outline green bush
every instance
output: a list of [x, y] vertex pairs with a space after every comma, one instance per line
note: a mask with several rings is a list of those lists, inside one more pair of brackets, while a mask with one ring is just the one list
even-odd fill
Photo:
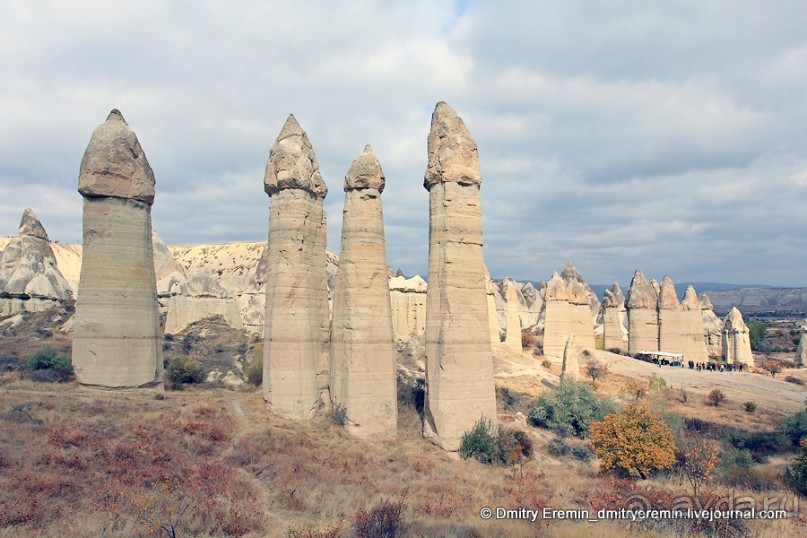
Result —
[[198, 360], [188, 355], [177, 355], [170, 360], [165, 377], [174, 384], [191, 384], [203, 382], [205, 377]]
[[751, 413], [752, 413], [756, 410], [756, 406], [755, 402], [751, 401], [748, 401], [744, 402], [743, 406], [746, 412]]
[[798, 446], [802, 439], [807, 437], [807, 411], [800, 411], [780, 421], [777, 425], [777, 432], [784, 443], [788, 442], [794, 446]]
[[27, 362], [28, 369], [31, 373], [31, 378], [37, 381], [53, 381], [64, 382], [69, 380], [73, 373], [73, 367], [69, 356], [64, 353], [59, 353], [48, 345], [41, 347], [30, 356]]
[[771, 350], [771, 343], [766, 337], [767, 328], [762, 322], [756, 321], [752, 321], [748, 324], [750, 343], [753, 351], [766, 352]]
[[807, 495], [807, 441], [801, 443], [801, 453], [796, 460], [791, 468], [786, 469], [784, 477], [787, 484], [792, 490], [802, 495]]
[[244, 367], [244, 376], [247, 382], [255, 386], [261, 386], [263, 379], [263, 348], [262, 344], [258, 344], [253, 348], [252, 358]]
[[490, 464], [499, 459], [498, 434], [498, 429], [492, 425], [490, 420], [483, 417], [476, 423], [472, 429], [465, 433], [463, 435], [458, 453], [464, 460], [472, 457], [483, 463]]
[[606, 414], [618, 412], [616, 405], [610, 398], [602, 398], [597, 395], [592, 388], [585, 383], [567, 379], [563, 379], [557, 389], [548, 392], [541, 395], [529, 413], [529, 419], [532, 424], [539, 427], [551, 429], [570, 427], [576, 436], [581, 437], [588, 435], [590, 421], [601, 421]]

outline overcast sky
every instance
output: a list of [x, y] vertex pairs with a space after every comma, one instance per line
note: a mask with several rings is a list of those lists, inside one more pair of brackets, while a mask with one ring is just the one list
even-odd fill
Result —
[[388, 179], [383, 198], [389, 266], [426, 275], [428, 248], [428, 193], [422, 188], [430, 115], [437, 101], [446, 100], [462, 116], [478, 145], [483, 177], [482, 202], [486, 261], [493, 276], [541, 281], [571, 260], [590, 283], [627, 282], [636, 268], [659, 279], [801, 286], [807, 285], [807, 9], [805, 1], [471, 1], [151, 1], [0, 1], [0, 235], [14, 235], [24, 207], [34, 208], [54, 241], [81, 242], [81, 198], [76, 189], [80, 161], [91, 134], [112, 108], [119, 108], [139, 138], [158, 180], [152, 223], [168, 245], [267, 239], [268, 201], [261, 182], [268, 153], [289, 112], [294, 114], [311, 139], [327, 184], [328, 250], [339, 253], [344, 175], [367, 143], [371, 143]]

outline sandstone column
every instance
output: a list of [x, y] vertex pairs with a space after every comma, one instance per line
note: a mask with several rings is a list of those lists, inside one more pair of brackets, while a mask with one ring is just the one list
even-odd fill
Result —
[[752, 351], [751, 351], [749, 330], [743, 319], [741, 312], [734, 306], [726, 317], [724, 321], [722, 345], [723, 356], [727, 362], [738, 364], [744, 364], [748, 366], [754, 366], [754, 361]]
[[579, 380], [579, 366], [578, 349], [575, 342], [575, 334], [570, 334], [567, 339], [564, 350], [562, 366], [561, 379]]
[[343, 213], [340, 261], [333, 292], [333, 318], [331, 334], [331, 395], [334, 405], [341, 404], [345, 408], [347, 420], [346, 430], [355, 435], [392, 434], [397, 431], [396, 361], [394, 351], [390, 296], [388, 282], [381, 194], [385, 185], [385, 176], [369, 144], [353, 163], [345, 179], [345, 204]]
[[616, 349], [624, 352], [628, 349], [624, 339], [626, 311], [625, 304], [625, 298], [620, 286], [616, 281], [610, 290], [606, 290], [604, 296], [602, 304], [603, 316], [603, 349], [607, 350]]
[[700, 362], [705, 362], [709, 359], [704, 331], [703, 316], [701, 308], [701, 302], [693, 286], [689, 285], [686, 290], [681, 304], [683, 309], [681, 313], [682, 319], [682, 352], [687, 360], [692, 360]]
[[480, 199], [479, 192], [481, 181], [477, 146], [463, 122], [449, 105], [440, 101], [433, 112], [428, 142], [428, 165], [423, 184], [430, 194], [430, 231], [426, 334], [426, 393], [424, 407], [424, 436], [448, 451], [458, 450], [462, 435], [484, 416], [496, 424], [497, 417], [483, 255]]
[[566, 284], [559, 274], [554, 272], [546, 287], [545, 304], [543, 346], [543, 354], [550, 362], [561, 363], [568, 335], [572, 333], [572, 309]]
[[294, 117], [290, 114], [271, 150], [265, 170], [264, 189], [271, 199], [270, 208], [264, 349], [263, 393], [268, 407], [280, 414], [295, 418], [308, 417], [318, 406], [329, 401], [328, 388], [329, 369], [327, 344], [329, 328], [328, 295], [326, 277], [326, 220], [323, 202], [327, 192], [313, 149], [307, 136]]
[[507, 312], [505, 346], [514, 351], [518, 352], [522, 352], [521, 333], [521, 327], [519, 313], [519, 304], [517, 292], [515, 284], [511, 278], [508, 277], [504, 279], [503, 284]]
[[807, 319], [805, 322], [800, 328], [800, 337], [797, 352], [795, 359], [795, 363], [802, 365], [807, 364]]
[[81, 273], [76, 305], [72, 357], [77, 379], [82, 385], [103, 388], [132, 388], [161, 385], [163, 377], [162, 339], [153, 261], [152, 232], [150, 210], [155, 196], [155, 180], [153, 172], [135, 135], [118, 110], [112, 110], [105, 122], [95, 129], [81, 163], [78, 189], [84, 198], [83, 213], [83, 252]]
[[660, 287], [660, 291], [657, 303], [658, 309], [659, 337], [658, 335], [658, 349], [663, 352], [682, 353], [683, 345], [681, 335], [683, 331], [683, 324], [681, 319], [682, 307], [678, 299], [674, 285], [670, 277], [665, 274]]
[[658, 351], [659, 326], [657, 305], [658, 294], [652, 283], [647, 281], [640, 270], [636, 270], [630, 285], [626, 306], [629, 326], [629, 337], [628, 352], [633, 354], [643, 351]]
[[486, 267], [485, 272], [485, 281], [487, 296], [489, 328], [492, 347], [495, 350], [498, 345], [501, 344], [500, 329], [495, 299], [495, 286], [490, 278], [489, 272]]
[[704, 336], [707, 346], [721, 346], [723, 322], [717, 316], [714, 312], [714, 308], [707, 294], [703, 293], [700, 298], [702, 323], [704, 328]]

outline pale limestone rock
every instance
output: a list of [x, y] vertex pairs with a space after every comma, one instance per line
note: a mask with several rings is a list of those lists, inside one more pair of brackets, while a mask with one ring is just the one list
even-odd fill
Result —
[[704, 330], [704, 336], [706, 343], [709, 348], [721, 347], [723, 323], [721, 319], [715, 314], [713, 306], [708, 295], [704, 293], [701, 297], [701, 313]]
[[383, 172], [369, 145], [353, 163], [345, 178], [345, 203], [343, 212], [340, 261], [333, 292], [333, 320], [331, 328], [331, 361], [330, 388], [333, 405], [343, 405], [346, 415], [346, 428], [349, 433], [359, 436], [397, 433], [397, 419], [396, 359], [394, 348], [390, 293], [387, 272], [383, 216], [381, 196], [385, 182]]
[[423, 183], [430, 194], [430, 234], [426, 332], [426, 392], [424, 408], [424, 436], [448, 451], [458, 450], [462, 435], [483, 417], [497, 423], [493, 366], [485, 284], [485, 271], [482, 246], [482, 227], [479, 191], [481, 179], [476, 145], [464, 124], [449, 105], [440, 102], [434, 111], [428, 142], [428, 166]]
[[487, 267], [485, 267], [485, 283], [487, 295], [488, 311], [488, 323], [490, 331], [491, 344], [494, 350], [501, 342], [501, 329], [499, 321], [495, 295], [496, 287], [492, 281]]
[[603, 349], [608, 350], [617, 349], [623, 352], [627, 351], [628, 339], [628, 333], [626, 325], [626, 315], [625, 298], [620, 286], [616, 281], [610, 290], [604, 291], [604, 296], [601, 307], [602, 311], [603, 329]]
[[659, 351], [684, 354], [684, 360], [692, 360], [698, 362], [705, 362], [709, 359], [706, 348], [700, 303], [693, 287], [689, 286], [686, 292], [683, 304], [678, 301], [677, 294], [673, 283], [669, 276], [665, 276], [662, 282], [658, 301], [659, 313]]
[[[554, 272], [546, 287], [545, 299], [543, 351], [548, 360], [558, 363], [562, 362], [563, 353], [569, 334], [575, 334], [578, 347], [585, 349], [595, 349], [594, 326], [599, 308], [599, 300], [592, 301], [590, 289], [574, 266], [569, 261], [560, 276]], [[592, 307], [597, 308], [592, 315]]]
[[659, 293], [651, 282], [647, 281], [641, 271], [637, 269], [633, 276], [626, 301], [629, 332], [628, 352], [632, 354], [644, 351], [659, 351], [659, 326], [657, 305]]
[[95, 130], [82, 160], [79, 181], [79, 191], [84, 197], [83, 224], [83, 257], [73, 332], [72, 360], [77, 379], [82, 385], [103, 388], [131, 388], [161, 385], [163, 376], [162, 338], [154, 269], [150, 210], [154, 197], [154, 175], [137, 138], [117, 110], [112, 110], [106, 122]]
[[10, 240], [0, 254], [0, 316], [9, 316], [23, 312], [39, 312], [60, 306], [72, 298], [72, 289], [59, 270], [56, 259], [43, 226], [31, 209], [26, 209], [23, 214], [17, 236]]
[[327, 193], [312, 146], [293, 116], [289, 116], [270, 152], [263, 184], [271, 199], [270, 208], [268, 270], [266, 281], [266, 303], [263, 364], [263, 394], [269, 408], [280, 414], [295, 418], [309, 417], [320, 405], [329, 402], [328, 387], [330, 374], [328, 340], [329, 326], [325, 244], [326, 240], [326, 221], [323, 200]]
[[507, 305], [507, 313], [506, 334], [504, 345], [514, 351], [520, 352], [522, 350], [521, 335], [521, 327], [519, 313], [519, 302], [515, 282], [509, 277], [504, 279], [505, 298]]
[[798, 364], [803, 365], [807, 364], [807, 319], [800, 329], [800, 338], [796, 356], [794, 361]]
[[407, 340], [413, 337], [422, 337], [425, 333], [427, 284], [418, 274], [408, 279], [403, 276], [395, 276], [389, 280], [389, 289], [392, 313], [393, 330], [395, 338], [402, 340]]
[[564, 349], [562, 366], [561, 379], [570, 379], [575, 381], [579, 379], [579, 351], [575, 342], [575, 334], [570, 334], [567, 339]]
[[723, 356], [728, 363], [740, 364], [744, 364], [748, 366], [754, 366], [754, 361], [750, 343], [750, 333], [748, 328], [743, 319], [741, 312], [734, 306], [724, 320], [722, 347]]

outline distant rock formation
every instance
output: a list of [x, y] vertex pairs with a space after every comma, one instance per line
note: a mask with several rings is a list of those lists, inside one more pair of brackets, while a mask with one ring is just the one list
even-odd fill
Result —
[[508, 277], [504, 281], [505, 298], [507, 305], [506, 336], [504, 341], [504, 345], [514, 351], [521, 352], [522, 348], [521, 337], [521, 323], [519, 313], [519, 304], [515, 281]]
[[743, 319], [741, 312], [734, 306], [724, 320], [723, 327], [723, 331], [722, 348], [723, 356], [728, 363], [743, 364], [750, 366], [754, 366], [754, 361], [750, 343], [750, 333], [748, 328]]
[[[567, 339], [570, 334], [575, 334], [577, 345], [583, 349], [595, 349], [594, 324], [596, 314], [599, 310], [599, 301], [591, 297], [593, 293], [575, 267], [569, 261], [560, 276], [554, 272], [546, 287], [545, 298], [543, 352], [547, 359], [557, 363], [561, 363]], [[592, 307], [596, 309], [592, 315]]]
[[113, 110], [105, 122], [95, 129], [81, 163], [78, 189], [84, 198], [83, 215], [83, 256], [73, 329], [72, 361], [77, 379], [82, 385], [103, 388], [129, 388], [161, 385], [163, 376], [163, 356], [151, 237], [152, 231], [150, 212], [155, 193], [155, 177], [136, 136], [118, 110]]
[[487, 295], [488, 311], [488, 315], [491, 343], [494, 350], [501, 342], [501, 328], [498, 317], [496, 301], [496, 294], [497, 288], [491, 279], [487, 267], [485, 269], [485, 282]]
[[658, 301], [659, 317], [659, 351], [684, 354], [684, 360], [693, 360], [697, 362], [704, 362], [708, 360], [708, 355], [705, 342], [700, 301], [692, 285], [687, 288], [683, 304], [678, 301], [678, 296], [670, 276], [665, 276], [661, 284]]
[[219, 280], [207, 268], [199, 267], [192, 271], [189, 278], [184, 268], [174, 257], [156, 232], [152, 232], [152, 236], [158, 297], [162, 313], [165, 317], [164, 333], [176, 334], [192, 323], [213, 315], [221, 315], [225, 322], [235, 329], [244, 329], [236, 298], [232, 292], [221, 285]]
[[797, 364], [803, 365], [807, 364], [807, 319], [805, 322], [800, 328], [800, 336], [799, 343], [795, 360]]
[[388, 283], [383, 216], [381, 197], [385, 184], [385, 176], [369, 144], [354, 162], [345, 178], [345, 201], [342, 223], [340, 262], [333, 291], [333, 319], [331, 329], [331, 365], [330, 388], [333, 405], [343, 405], [345, 410], [347, 431], [353, 435], [394, 434], [397, 430], [396, 360], [393, 339], [390, 291]]
[[713, 347], [717, 346], [721, 346], [723, 323], [721, 319], [715, 314], [713, 306], [708, 295], [705, 293], [701, 295], [700, 302], [702, 321], [704, 329], [704, 336], [707, 346]]
[[561, 379], [579, 380], [579, 359], [578, 357], [579, 351], [575, 342], [575, 334], [570, 334], [564, 347], [563, 360], [562, 364]]
[[17, 235], [9, 241], [0, 254], [0, 316], [4, 317], [27, 311], [32, 312], [44, 311], [58, 306], [72, 298], [72, 289], [58, 268], [57, 262], [46, 232], [33, 210], [25, 208]]
[[407, 340], [413, 337], [422, 337], [425, 332], [427, 284], [419, 274], [407, 279], [403, 276], [396, 276], [389, 279], [389, 288], [392, 312], [392, 319], [394, 337], [401, 340]]
[[318, 406], [329, 401], [328, 388], [329, 368], [327, 340], [329, 335], [328, 298], [326, 275], [326, 219], [323, 204], [327, 189], [321, 175], [315, 154], [307, 135], [290, 114], [271, 150], [265, 172], [264, 189], [270, 197], [269, 248], [266, 284], [266, 307], [264, 337], [263, 393], [268, 406], [277, 413], [296, 418], [309, 417]]
[[611, 290], [605, 290], [601, 308], [603, 328], [603, 349], [607, 350], [616, 349], [622, 352], [626, 352], [628, 347], [628, 333], [626, 325], [626, 314], [625, 297], [618, 283], [614, 282]]
[[626, 303], [628, 322], [629, 339], [628, 352], [633, 354], [643, 351], [659, 351], [659, 326], [657, 305], [659, 298], [659, 294], [652, 282], [648, 282], [642, 272], [637, 269], [632, 279]]
[[484, 416], [496, 424], [497, 417], [483, 255], [482, 244], [482, 225], [479, 189], [481, 182], [477, 146], [463, 122], [449, 105], [440, 101], [433, 112], [428, 142], [428, 163], [423, 186], [429, 191], [430, 205], [429, 282], [427, 295], [426, 346], [426, 391], [424, 407], [424, 436], [450, 452], [458, 450], [462, 435]]

